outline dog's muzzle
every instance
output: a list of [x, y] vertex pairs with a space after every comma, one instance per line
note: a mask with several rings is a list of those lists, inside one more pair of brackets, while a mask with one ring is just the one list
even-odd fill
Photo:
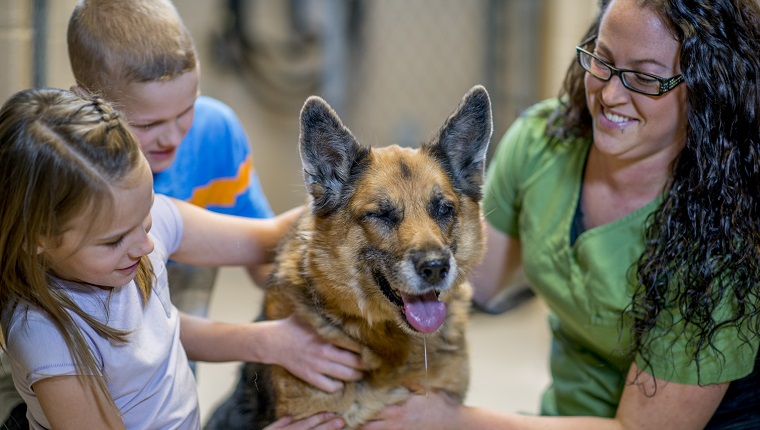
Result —
[[[409, 325], [415, 330], [422, 333], [433, 333], [444, 323], [447, 313], [446, 304], [438, 300], [442, 289], [448, 285], [447, 280], [451, 271], [449, 253], [434, 253], [418, 252], [413, 254], [407, 259], [406, 270], [401, 270], [400, 277], [404, 279], [408, 287], [403, 290], [395, 289], [384, 275], [378, 270], [372, 271], [375, 281], [388, 300], [401, 308], [404, 317]], [[404, 290], [411, 290], [416, 292], [411, 293]]]

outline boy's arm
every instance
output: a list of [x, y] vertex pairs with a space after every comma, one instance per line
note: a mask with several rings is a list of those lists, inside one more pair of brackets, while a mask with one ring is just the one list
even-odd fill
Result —
[[294, 208], [273, 218], [263, 219], [253, 219], [214, 213], [180, 200], [172, 199], [179, 211], [183, 224], [183, 236], [177, 250], [172, 254], [171, 259], [186, 263], [205, 266], [247, 266], [264, 264], [272, 262], [276, 248], [281, 238], [301, 213], [303, 207]]
[[33, 384], [33, 388], [51, 428], [58, 429], [126, 429], [118, 412], [108, 401], [105, 394], [83, 381], [78, 376], [55, 376], [43, 379]]
[[333, 392], [343, 387], [342, 381], [352, 381], [362, 379], [362, 363], [358, 355], [350, 350], [351, 346], [339, 347], [324, 340], [308, 326], [301, 323], [292, 316], [284, 319], [240, 324], [222, 323], [180, 313], [181, 340], [190, 360], [215, 362], [228, 361], [246, 361], [280, 365], [296, 376], [324, 391]]

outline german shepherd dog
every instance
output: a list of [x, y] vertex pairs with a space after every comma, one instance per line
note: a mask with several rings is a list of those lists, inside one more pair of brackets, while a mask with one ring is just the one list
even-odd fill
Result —
[[305, 417], [324, 410], [341, 414], [349, 430], [358, 428], [386, 406], [408, 399], [411, 387], [444, 391], [463, 402], [469, 380], [468, 356], [465, 333], [472, 293], [466, 277], [484, 253], [480, 202], [488, 144], [493, 130], [490, 97], [482, 86], [472, 87], [433, 138], [418, 149], [391, 146], [373, 149], [360, 145], [329, 105], [319, 97], [308, 98], [300, 114], [300, 148], [305, 184], [309, 194], [309, 207], [280, 245], [275, 268], [265, 296], [264, 313], [266, 319], [284, 318], [294, 313], [313, 327], [321, 336], [338, 344], [360, 344], [367, 371], [362, 381], [345, 383], [344, 388], [334, 393], [323, 392], [297, 378], [281, 367], [244, 363], [238, 386], [232, 396], [214, 413], [206, 428], [220, 430], [262, 428], [281, 416]]

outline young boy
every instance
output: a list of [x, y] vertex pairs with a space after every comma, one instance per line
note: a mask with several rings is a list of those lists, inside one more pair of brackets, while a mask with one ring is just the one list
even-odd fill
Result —
[[[128, 118], [154, 174], [154, 191], [221, 213], [258, 218], [269, 217], [273, 215], [254, 170], [250, 146], [242, 125], [231, 109], [219, 101], [199, 95], [199, 64], [192, 38], [174, 6], [168, 0], [146, 1], [124, 1], [85, 0], [77, 4], [70, 18], [68, 29], [68, 48], [72, 70], [78, 86], [88, 92], [98, 94], [116, 105]], [[205, 316], [217, 269], [191, 267], [174, 262], [169, 267], [173, 301], [178, 308], [194, 315]], [[265, 278], [262, 268], [248, 268], [258, 285], [263, 285]]]

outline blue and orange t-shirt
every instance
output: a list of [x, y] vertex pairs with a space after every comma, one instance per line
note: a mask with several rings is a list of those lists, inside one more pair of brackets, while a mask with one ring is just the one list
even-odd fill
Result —
[[273, 213], [262, 189], [254, 168], [250, 144], [244, 129], [238, 118], [230, 107], [219, 101], [202, 95], [196, 100], [193, 124], [179, 147], [175, 161], [167, 170], [154, 174], [154, 192], [187, 201], [215, 212], [255, 218], [272, 217]]

